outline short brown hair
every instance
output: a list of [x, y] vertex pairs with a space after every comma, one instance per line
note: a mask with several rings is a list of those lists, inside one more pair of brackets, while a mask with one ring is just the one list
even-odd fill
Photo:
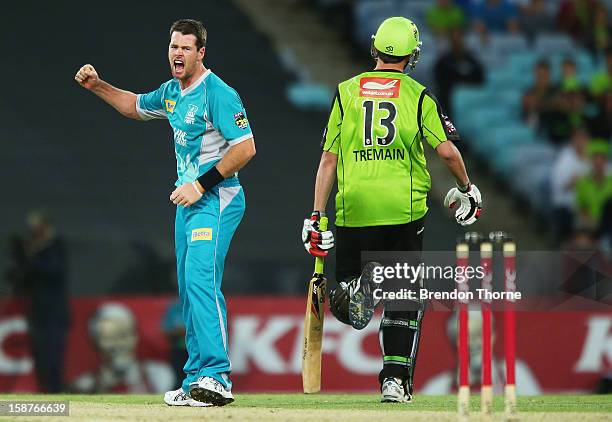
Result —
[[206, 46], [206, 42], [207, 36], [207, 32], [202, 22], [196, 20], [190, 19], [180, 19], [173, 23], [170, 29], [170, 37], [173, 32], [179, 32], [184, 35], [188, 35], [190, 34], [196, 36], [196, 46], [198, 50]]
[[379, 58], [383, 63], [388, 64], [395, 64], [400, 63], [408, 58], [410, 56], [392, 56], [384, 53], [376, 49], [377, 53], [377, 58]]

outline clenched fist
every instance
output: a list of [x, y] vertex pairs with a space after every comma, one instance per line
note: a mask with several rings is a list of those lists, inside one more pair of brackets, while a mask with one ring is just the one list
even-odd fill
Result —
[[75, 80], [83, 87], [89, 90], [93, 89], [99, 84], [100, 80], [96, 71], [94, 67], [90, 64], [86, 64], [79, 69], [75, 76]]

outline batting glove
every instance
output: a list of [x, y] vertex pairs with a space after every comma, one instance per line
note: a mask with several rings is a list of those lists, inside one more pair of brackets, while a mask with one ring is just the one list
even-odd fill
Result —
[[330, 230], [322, 231], [319, 228], [320, 218], [320, 214], [318, 211], [314, 211], [309, 219], [305, 219], [304, 222], [302, 232], [302, 241], [307, 252], [316, 257], [324, 257], [328, 255], [328, 251], [334, 247], [334, 235]]
[[469, 184], [466, 191], [461, 191], [456, 187], [451, 189], [447, 194], [444, 201], [444, 205], [449, 208], [452, 209], [459, 205], [455, 213], [455, 218], [458, 223], [463, 226], [467, 226], [473, 224], [479, 217], [482, 211], [482, 200], [480, 191], [475, 185]]

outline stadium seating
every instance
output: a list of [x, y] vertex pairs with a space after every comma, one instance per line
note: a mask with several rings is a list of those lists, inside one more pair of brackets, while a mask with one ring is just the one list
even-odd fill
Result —
[[293, 105], [298, 108], [306, 110], [329, 110], [331, 99], [333, 98], [333, 94], [327, 86], [321, 84], [317, 84], [306, 82], [296, 82], [289, 85], [287, 89], [287, 100]]
[[[553, 82], [559, 81], [561, 64], [567, 56], [576, 62], [580, 81], [586, 85], [598, 66], [594, 62], [590, 53], [576, 45], [572, 38], [563, 33], [542, 33], [530, 44], [522, 34], [491, 34], [486, 43], [476, 33], [467, 33], [466, 45], [485, 66], [487, 82], [481, 87], [464, 86], [456, 88], [452, 97], [453, 118], [469, 150], [486, 162], [496, 176], [513, 182], [508, 184], [534, 208], [544, 214], [549, 207], [550, 175], [551, 166], [556, 157], [556, 149], [521, 121], [521, 101], [524, 91], [533, 84], [533, 68], [536, 62], [542, 58], [547, 59], [551, 65]], [[431, 35], [424, 24], [424, 17], [430, 1], [356, 0], [355, 5], [355, 38], [358, 43], [367, 46], [379, 23], [387, 16], [403, 15], [412, 19], [420, 26], [423, 50], [419, 64], [412, 74], [418, 81], [431, 86], [433, 82], [433, 68], [438, 55], [448, 46]], [[552, 0], [545, 3], [549, 15], [555, 15], [561, 0]], [[612, 0], [604, 0], [605, 4], [612, 10]]]
[[576, 46], [572, 39], [568, 35], [556, 33], [543, 33], [538, 36], [536, 40], [534, 49], [537, 54], [548, 54], [552, 52], [563, 53], [568, 54], [576, 51]]
[[387, 17], [389, 16], [389, 13], [393, 8], [395, 2], [392, 0], [364, 0], [356, 2], [354, 9], [355, 23], [354, 29], [355, 31], [354, 35], [357, 42], [362, 45], [369, 46], [371, 41], [371, 37], [376, 31], [381, 22]]

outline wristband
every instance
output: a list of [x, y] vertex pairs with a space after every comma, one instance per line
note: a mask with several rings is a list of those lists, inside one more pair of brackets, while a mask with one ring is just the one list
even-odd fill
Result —
[[198, 181], [205, 191], [207, 191], [225, 179], [215, 166], [213, 167], [197, 179]]
[[456, 186], [458, 190], [462, 193], [466, 193], [469, 192], [471, 185], [471, 183], [469, 182], [465, 185], [459, 185], [456, 181]]

